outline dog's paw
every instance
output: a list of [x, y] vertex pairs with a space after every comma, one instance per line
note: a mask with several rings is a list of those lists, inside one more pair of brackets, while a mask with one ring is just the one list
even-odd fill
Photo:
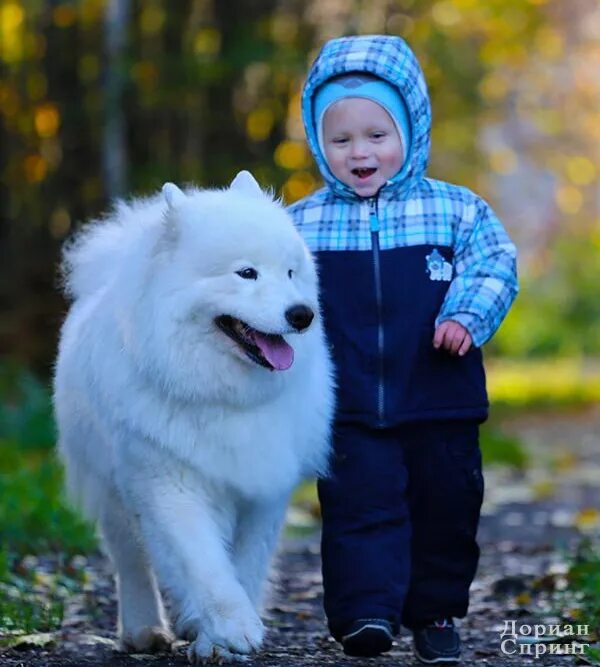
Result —
[[130, 653], [152, 653], [170, 650], [175, 638], [169, 629], [159, 626], [146, 626], [130, 631], [124, 631], [120, 639], [120, 647], [122, 651]]
[[208, 627], [199, 633], [188, 649], [188, 657], [192, 664], [207, 664], [214, 663], [219, 664], [229, 661], [245, 661], [249, 654], [259, 649], [262, 644], [265, 630], [260, 618], [255, 614], [249, 614], [245, 616], [235, 615], [229, 618], [220, 617], [211, 619], [209, 632]]
[[234, 662], [244, 662], [248, 660], [248, 654], [236, 653], [232, 652], [221, 646], [214, 644], [203, 635], [199, 635], [195, 641], [191, 643], [188, 649], [187, 654], [189, 662], [194, 665], [228, 664]]
[[258, 615], [253, 611], [245, 615], [237, 614], [227, 618], [215, 619], [213, 629], [214, 633], [215, 643], [223, 646], [234, 653], [247, 654], [260, 649], [264, 638], [265, 628]]

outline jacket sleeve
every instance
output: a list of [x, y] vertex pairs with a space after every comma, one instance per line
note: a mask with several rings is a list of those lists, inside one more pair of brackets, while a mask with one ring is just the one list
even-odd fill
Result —
[[454, 275], [436, 321], [436, 326], [447, 320], [457, 321], [469, 331], [475, 346], [480, 347], [492, 337], [505, 317], [518, 292], [516, 260], [516, 249], [503, 226], [491, 208], [481, 199], [477, 198], [475, 205], [476, 212], [474, 222], [462, 243], [459, 238], [454, 257]]

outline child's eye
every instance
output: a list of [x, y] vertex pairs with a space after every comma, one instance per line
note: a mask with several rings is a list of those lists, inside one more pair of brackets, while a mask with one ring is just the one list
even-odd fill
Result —
[[340, 137], [338, 138], [334, 138], [332, 141], [334, 144], [339, 145], [346, 143], [348, 140], [348, 139], [344, 137]]
[[373, 132], [371, 136], [375, 139], [380, 139], [386, 136], [386, 133], [384, 132]]

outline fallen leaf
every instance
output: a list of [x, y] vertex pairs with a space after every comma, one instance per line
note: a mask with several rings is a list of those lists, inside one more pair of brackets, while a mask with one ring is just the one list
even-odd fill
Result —
[[21, 635], [9, 639], [8, 644], [11, 647], [16, 650], [26, 650], [34, 648], [49, 648], [56, 644], [56, 638], [54, 633], [31, 633], [33, 634]]
[[595, 532], [600, 526], [600, 510], [593, 507], [587, 507], [589, 508], [584, 508], [578, 511], [575, 516], [574, 521], [575, 526], [583, 532]]

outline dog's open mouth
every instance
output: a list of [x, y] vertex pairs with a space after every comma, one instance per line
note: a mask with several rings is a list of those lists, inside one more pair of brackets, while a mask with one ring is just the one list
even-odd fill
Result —
[[240, 320], [227, 315], [221, 315], [215, 319], [216, 326], [235, 342], [251, 360], [260, 365], [271, 370], [286, 370], [292, 365], [294, 358], [293, 348], [287, 343], [281, 335], [264, 333], [257, 330]]
[[377, 170], [376, 168], [366, 167], [364, 168], [358, 168], [352, 169], [352, 173], [357, 176], [361, 179], [365, 179], [369, 177], [374, 174]]

